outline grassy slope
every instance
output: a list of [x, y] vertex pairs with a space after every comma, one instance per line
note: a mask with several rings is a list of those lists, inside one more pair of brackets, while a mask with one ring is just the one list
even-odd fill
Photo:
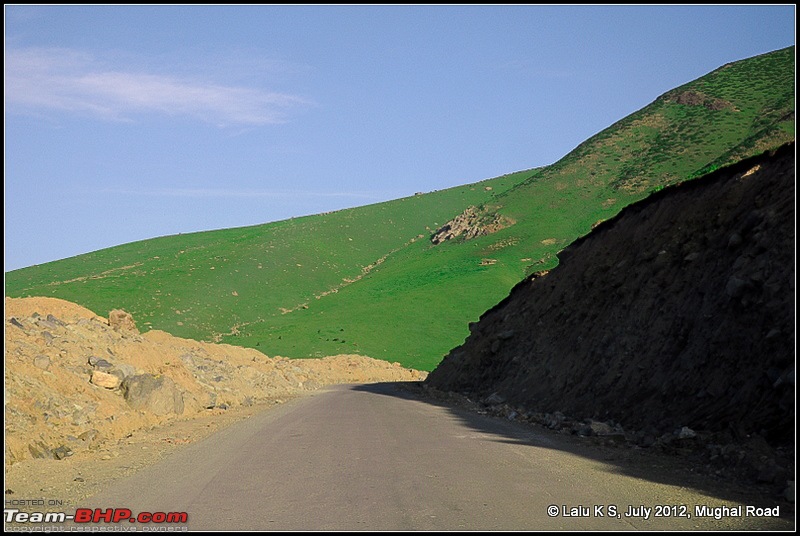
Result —
[[[69, 299], [102, 313], [117, 307], [130, 311], [141, 327], [163, 329], [179, 336], [257, 347], [267, 353], [298, 357], [356, 352], [428, 370], [467, 335], [467, 324], [506, 295], [509, 289], [527, 273], [554, 266], [556, 252], [602, 220], [658, 188], [776, 146], [794, 137], [794, 47], [725, 66], [666, 95], [588, 140], [556, 164], [456, 188], [348, 210], [251, 227], [165, 237], [125, 245], [5, 274], [7, 296], [44, 295]], [[433, 247], [428, 239], [432, 231], [472, 204], [514, 219], [517, 223], [494, 234], [467, 241], [457, 239]], [[688, 91], [720, 106], [680, 104], [676, 96]]]

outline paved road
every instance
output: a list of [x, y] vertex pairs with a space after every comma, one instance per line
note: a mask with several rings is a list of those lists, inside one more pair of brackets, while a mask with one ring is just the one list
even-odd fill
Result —
[[[794, 528], [789, 521], [748, 518], [696, 518], [693, 505], [735, 505], [731, 500], [704, 495], [689, 489], [632, 476], [619, 467], [580, 453], [565, 437], [510, 422], [458, 411], [416, 399], [390, 384], [367, 386], [342, 386], [291, 402], [234, 425], [208, 439], [185, 448], [161, 462], [119, 482], [87, 502], [86, 506], [105, 508], [129, 508], [134, 512], [187, 512], [190, 530], [621, 530]], [[690, 519], [626, 517], [629, 505], [647, 506], [689, 504]], [[594, 506], [617, 505], [621, 517], [595, 516]], [[590, 507], [590, 517], [564, 516], [564, 508]], [[550, 505], [558, 506], [559, 515], [551, 518], [547, 512]]]

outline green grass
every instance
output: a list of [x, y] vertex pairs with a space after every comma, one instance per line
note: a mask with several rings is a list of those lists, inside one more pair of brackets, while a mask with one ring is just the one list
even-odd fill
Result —
[[[794, 139], [794, 47], [731, 64], [659, 97], [650, 105], [595, 135], [552, 166], [514, 173], [486, 181], [369, 206], [249, 227], [161, 237], [6, 273], [6, 296], [52, 296], [74, 301], [104, 315], [114, 307], [131, 311], [141, 330], [161, 329], [179, 336], [255, 347], [272, 356], [307, 357], [354, 352], [430, 371], [451, 348], [461, 343], [468, 333], [468, 325], [505, 296], [513, 285], [530, 273], [555, 266], [556, 252], [629, 204], [669, 184], [683, 181]], [[471, 240], [455, 239], [433, 247], [429, 239], [433, 231], [473, 204], [516, 221], [497, 233]], [[675, 103], [675, 96], [690, 90], [731, 105], [720, 109]]]

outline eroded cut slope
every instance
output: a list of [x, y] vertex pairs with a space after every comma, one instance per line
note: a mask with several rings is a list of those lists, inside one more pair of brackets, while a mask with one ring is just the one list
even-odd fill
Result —
[[458, 392], [477, 399], [495, 399], [530, 412], [560, 412], [577, 418], [612, 422], [625, 430], [638, 430], [657, 438], [686, 428], [719, 444], [756, 441], [793, 450], [795, 383], [794, 352], [794, 142], [772, 152], [740, 162], [697, 180], [667, 188], [625, 210], [561, 252], [557, 269], [533, 275], [516, 286], [507, 298], [482, 316], [463, 345], [452, 350], [425, 383], [441, 390]]

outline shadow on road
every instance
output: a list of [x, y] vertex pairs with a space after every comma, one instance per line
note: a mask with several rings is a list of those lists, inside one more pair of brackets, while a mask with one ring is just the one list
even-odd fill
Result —
[[643, 480], [685, 488], [690, 488], [722, 501], [734, 501], [759, 507], [773, 507], [780, 503], [782, 517], [793, 518], [795, 513], [794, 505], [782, 497], [782, 490], [773, 485], [757, 485], [734, 478], [715, 475], [703, 465], [696, 456], [667, 453], [623, 444], [599, 444], [600, 438], [584, 437], [559, 433], [533, 423], [512, 421], [505, 418], [478, 413], [477, 408], [467, 408], [435, 398], [427, 393], [421, 382], [385, 382], [352, 386], [353, 390], [427, 403], [444, 409], [466, 426], [478, 432], [495, 436], [493, 440], [505, 443], [558, 450], [595, 461], [605, 466], [609, 472], [621, 474]]

